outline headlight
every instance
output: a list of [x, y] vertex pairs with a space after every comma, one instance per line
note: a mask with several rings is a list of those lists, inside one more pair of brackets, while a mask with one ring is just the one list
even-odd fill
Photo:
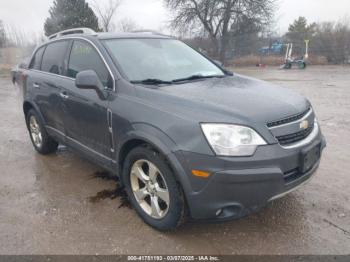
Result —
[[265, 141], [257, 132], [252, 129], [248, 127], [236, 125], [226, 124], [201, 124], [202, 129], [209, 143], [217, 155], [226, 156], [250, 156], [254, 154], [257, 146], [262, 145], [266, 145]]

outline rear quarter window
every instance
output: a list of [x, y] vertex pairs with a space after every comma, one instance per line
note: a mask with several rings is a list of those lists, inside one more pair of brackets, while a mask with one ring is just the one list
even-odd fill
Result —
[[69, 41], [59, 41], [57, 42], [49, 43], [45, 50], [42, 60], [41, 70], [47, 72], [60, 75], [63, 75], [63, 69], [64, 71], [63, 62], [66, 55], [68, 45]]
[[32, 69], [40, 70], [41, 66], [42, 58], [45, 48], [45, 46], [44, 46], [40, 48], [39, 48], [34, 55], [30, 63], [29, 68]]

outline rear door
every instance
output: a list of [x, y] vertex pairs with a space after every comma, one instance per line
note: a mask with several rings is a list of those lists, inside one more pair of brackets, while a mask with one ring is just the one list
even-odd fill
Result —
[[43, 53], [40, 69], [39, 71], [35, 71], [35, 77], [32, 84], [35, 91], [35, 102], [39, 108], [48, 129], [50, 133], [54, 132], [63, 137], [65, 132], [63, 123], [61, 102], [62, 104], [61, 89], [62, 81], [66, 60], [68, 50], [69, 40], [60, 40], [48, 44]]
[[28, 69], [26, 73], [25, 81], [23, 84], [23, 94], [29, 94], [30, 97], [33, 97], [34, 101], [37, 101], [38, 97], [36, 96], [40, 96], [39, 88], [40, 86], [41, 80], [42, 80], [40, 76], [42, 75], [40, 72], [43, 53], [44, 53], [46, 46], [41, 46], [43, 47], [38, 48], [32, 58], [29, 65]]
[[69, 79], [65, 79], [63, 84], [64, 88], [63, 92], [66, 96], [63, 102], [64, 118], [64, 124], [66, 129], [67, 139], [70, 139], [72, 145], [83, 150], [95, 159], [104, 164], [110, 164], [111, 150], [110, 134], [108, 128], [107, 115], [108, 101], [101, 100], [97, 95], [96, 91], [92, 90], [78, 89], [75, 84], [75, 76], [81, 71], [90, 69], [96, 72], [106, 89], [111, 88], [113, 84], [111, 76], [101, 57], [95, 47], [90, 43], [84, 40], [74, 40], [71, 48], [66, 75]]

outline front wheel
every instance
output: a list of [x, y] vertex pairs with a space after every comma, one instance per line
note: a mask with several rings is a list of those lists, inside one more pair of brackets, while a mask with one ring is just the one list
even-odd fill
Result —
[[183, 221], [185, 216], [184, 211], [185, 207], [181, 188], [175, 179], [174, 175], [162, 156], [158, 153], [146, 147], [137, 147], [130, 152], [126, 158], [123, 170], [123, 180], [129, 199], [139, 216], [149, 225], [159, 230], [169, 230], [178, 227]]

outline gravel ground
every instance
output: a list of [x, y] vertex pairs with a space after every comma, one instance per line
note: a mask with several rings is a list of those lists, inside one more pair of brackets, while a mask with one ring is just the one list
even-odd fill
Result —
[[297, 70], [282, 71], [275, 68], [241, 68], [234, 71], [290, 88], [308, 97], [313, 105], [328, 143], [318, 172], [309, 183], [287, 196], [272, 203], [260, 212], [243, 219], [224, 223], [211, 224], [205, 223], [189, 223], [174, 232], [166, 233], [157, 232], [143, 223], [132, 209], [128, 208], [123, 199], [116, 190], [116, 181], [109, 180], [100, 169], [62, 146], [55, 155], [41, 156], [34, 152], [25, 127], [21, 106], [21, 94], [18, 87], [12, 85], [9, 78], [0, 77], [0, 110], [1, 114], [0, 161], [0, 254], [217, 254], [350, 254], [350, 102], [350, 67], [326, 67], [310, 67], [303, 71]]

